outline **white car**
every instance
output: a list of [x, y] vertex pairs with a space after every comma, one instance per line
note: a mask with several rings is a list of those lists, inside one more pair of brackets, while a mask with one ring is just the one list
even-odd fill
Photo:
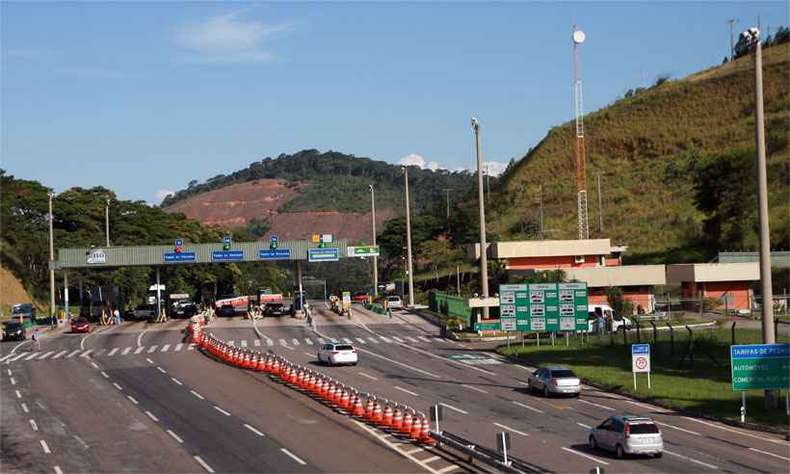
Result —
[[393, 309], [400, 309], [403, 307], [401, 298], [398, 296], [388, 296], [386, 300], [387, 300], [387, 304], [388, 308]]
[[328, 343], [320, 346], [317, 355], [319, 361], [331, 366], [343, 364], [356, 365], [358, 362], [358, 352], [351, 344], [341, 343]]
[[627, 454], [651, 455], [657, 457], [662, 457], [663, 451], [663, 439], [661, 431], [651, 418], [647, 417], [623, 416], [612, 416], [596, 427], [590, 430], [588, 441], [590, 446], [593, 450], [604, 449], [615, 452], [617, 458], [622, 458]]

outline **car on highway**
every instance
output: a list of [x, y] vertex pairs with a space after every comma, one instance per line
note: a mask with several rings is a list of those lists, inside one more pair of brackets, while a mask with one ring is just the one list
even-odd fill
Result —
[[542, 392], [544, 396], [557, 395], [564, 395], [579, 396], [581, 389], [581, 382], [574, 372], [567, 367], [559, 366], [549, 366], [540, 368], [528, 376], [528, 390]]
[[72, 318], [70, 325], [70, 329], [72, 333], [90, 333], [92, 329], [89, 320], [85, 317], [78, 317], [73, 319]]
[[264, 316], [282, 316], [291, 314], [291, 308], [286, 306], [280, 302], [269, 302], [264, 305], [263, 312]]
[[387, 307], [391, 309], [401, 309], [403, 306], [401, 298], [398, 296], [387, 296], [386, 299], [387, 303]]
[[145, 304], [143, 305], [138, 305], [134, 310], [132, 314], [135, 320], [147, 320], [156, 317], [156, 304]]
[[657, 457], [662, 457], [663, 451], [663, 439], [660, 429], [650, 417], [624, 416], [612, 416], [596, 427], [591, 429], [588, 439], [590, 447], [595, 450], [602, 449], [614, 452], [617, 458], [622, 458], [627, 455], [651, 455]]
[[327, 343], [320, 346], [317, 355], [319, 361], [331, 366], [343, 364], [357, 365], [358, 361], [358, 352], [351, 344], [339, 343]]
[[351, 300], [352, 298], [352, 302], [359, 303], [365, 303], [369, 301], [369, 295], [367, 292], [363, 291], [358, 291], [353, 294]]
[[3, 341], [14, 340], [26, 340], [26, 330], [24, 326], [18, 322], [7, 322], [4, 327], [2, 337]]

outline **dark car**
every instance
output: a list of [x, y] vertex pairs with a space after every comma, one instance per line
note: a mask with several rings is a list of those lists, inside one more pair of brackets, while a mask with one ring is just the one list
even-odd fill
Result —
[[216, 315], [220, 317], [231, 317], [235, 316], [236, 312], [234, 306], [230, 304], [224, 304], [219, 307], [216, 312]]
[[290, 308], [287, 308], [283, 303], [275, 302], [270, 302], [265, 304], [263, 312], [265, 316], [281, 316], [290, 314]]
[[26, 331], [25, 327], [21, 324], [17, 322], [8, 322], [5, 326], [3, 332], [3, 340], [26, 340]]
[[199, 309], [197, 305], [195, 304], [188, 304], [184, 306], [183, 306], [182, 310], [185, 317], [191, 317], [196, 315], [199, 313]]
[[91, 327], [90, 323], [88, 319], [84, 317], [79, 317], [71, 320], [71, 333], [91, 333]]

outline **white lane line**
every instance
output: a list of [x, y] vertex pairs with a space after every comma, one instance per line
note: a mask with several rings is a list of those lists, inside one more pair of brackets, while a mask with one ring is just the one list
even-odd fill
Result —
[[89, 349], [85, 351], [79, 356], [82, 358], [88, 358], [91, 352], [93, 352], [93, 350], [91, 349]]
[[195, 454], [194, 458], [206, 471], [210, 473], [214, 473], [215, 472], [203, 459], [196, 455]]
[[592, 402], [582, 399], [578, 399], [579, 402], [583, 403], [603, 409], [611, 411], [616, 411], [615, 408], [610, 407], [596, 403]]
[[55, 465], [54, 467], [53, 465], [53, 469], [55, 473], [56, 474], [63, 474], [63, 472], [59, 466]]
[[190, 390], [190, 393], [194, 395], [196, 397], [202, 400], [206, 400], [204, 399], [206, 398], [199, 393], [193, 390]]
[[400, 346], [412, 351], [443, 361], [443, 362], [452, 364], [457, 366], [462, 367], [466, 370], [473, 370], [492, 376], [499, 376], [496, 373], [488, 370], [465, 363], [452, 360], [418, 348], [407, 344], [399, 344]]
[[359, 375], [369, 379], [372, 380], [376, 381], [379, 380], [378, 378], [370, 375], [363, 372], [358, 372]]
[[663, 452], [670, 455], [698, 464], [711, 469], [718, 469], [718, 467], [695, 459], [687, 456], [683, 455], [664, 449]]
[[388, 343], [392, 343], [392, 341], [388, 338], [384, 336], [379, 336], [379, 337], [383, 342]]
[[708, 426], [746, 436], [769, 442], [786, 446], [785, 442], [778, 440], [755, 435], [737, 430], [729, 428], [705, 421], [690, 417], [685, 416], [682, 418], [692, 421]]
[[418, 398], [419, 394], [398, 386], [394, 386], [394, 389], [407, 393]]
[[155, 367], [162, 373], [165, 374], [167, 373], [166, 370], [159, 366]]
[[588, 430], [592, 428], [590, 425], [587, 425], [583, 423], [577, 422], [576, 424]]
[[183, 385], [183, 383], [179, 380], [174, 377], [170, 376], [171, 380], [178, 385]]
[[183, 443], [183, 440], [175, 433], [172, 430], [168, 429], [165, 431], [178, 442], [178, 443]]
[[261, 346], [261, 342], [260, 339], [255, 339], [254, 338], [253, 343], [255, 347], [259, 347]]
[[148, 354], [155, 352], [158, 347], [158, 345], [152, 345], [147, 352]]
[[91, 361], [91, 364], [94, 368], [99, 369], [98, 363], [97, 365], [94, 361]]
[[140, 403], [137, 400], [130, 395], [127, 395], [127, 397], [133, 404], [137, 405]]
[[240, 345], [242, 348], [246, 348], [247, 346], [247, 342], [246, 340], [242, 340], [240, 341]]
[[134, 352], [135, 355], [139, 354], [143, 351], [145, 347], [143, 346], [139, 346]]
[[51, 454], [51, 451], [45, 440], [40, 440], [41, 447], [45, 454]]
[[364, 338], [359, 337], [355, 337], [356, 340], [361, 344], [367, 344], [367, 343], [364, 339]]
[[64, 350], [56, 354], [51, 358], [53, 359], [57, 359], [61, 357], [69, 351], [66, 350]]
[[16, 385], [17, 382], [16, 381], [14, 377], [10, 377], [10, 381], [12, 385]]
[[22, 408], [25, 413], [29, 413], [29, 410], [26, 404], [27, 403], [21, 402], [20, 404]]
[[151, 364], [154, 364], [154, 361], [147, 357], [146, 356], [146, 361]]
[[174, 352], [177, 352], [181, 350], [183, 346], [183, 343], [177, 343], [174, 348]]
[[311, 357], [315, 356], [314, 355], [314, 354], [307, 352], [303, 352], [306, 356]]
[[29, 422], [33, 431], [38, 431], [38, 427], [35, 421], [36, 420], [30, 419], [29, 418]]
[[103, 377], [107, 379], [109, 379], [109, 375], [104, 371], [102, 371], [100, 372]]
[[368, 339], [371, 343], [378, 344], [379, 342], [378, 340], [372, 337], [369, 337]]
[[138, 347], [142, 347], [142, 345], [141, 341], [143, 336], [149, 329], [150, 328], [146, 328], [138, 335], [137, 340], [137, 345]]
[[114, 348], [109, 352], [107, 354], [108, 357], [112, 356], [120, 349], [116, 347], [117, 348]]
[[462, 414], [466, 415], [470, 414], [464, 410], [461, 409], [448, 404], [443, 402], [438, 403], [447, 408]]
[[225, 410], [215, 405], [214, 404], [214, 409], [215, 409], [221, 413], [222, 413], [227, 416], [230, 416], [231, 414]]
[[16, 393], [17, 398], [22, 398], [21, 394], [19, 390], [15, 390], [15, 395]]
[[392, 339], [400, 343], [404, 343], [405, 341], [402, 339], [398, 337], [394, 336], [390, 336]]
[[675, 429], [682, 432], [697, 436], [700, 436], [700, 433], [683, 428], [669, 424], [654, 420], [654, 422], [658, 425], [667, 427]]
[[512, 401], [512, 403], [516, 405], [527, 409], [537, 413], [543, 413], [545, 412], [541, 410], [517, 401]]
[[313, 340], [309, 338], [305, 338], [305, 343], [308, 345], [314, 345]]
[[524, 436], [528, 436], [528, 434], [524, 432], [517, 430], [506, 425], [500, 424], [501, 423], [494, 422], [493, 424], [496, 426], [511, 432]]
[[597, 458], [567, 447], [562, 447], [562, 449], [566, 451], [588, 459], [600, 464], [606, 465], [610, 464], [609, 463]]
[[43, 354], [39, 357], [38, 356], [37, 360], [41, 360], [45, 359], [51, 355], [54, 354], [55, 351], [50, 351]]
[[435, 470], [436, 474], [443, 474], [458, 468], [458, 466], [453, 464], [448, 465], [436, 471]]
[[780, 459], [786, 461], [790, 462], [790, 458], [782, 456], [769, 452], [755, 448], [751, 447], [749, 449], [756, 452]]
[[245, 423], [243, 426], [247, 428], [249, 430], [261, 437], [265, 437], [264, 433], [263, 433], [250, 425]]
[[159, 421], [157, 417], [149, 411], [146, 410], [145, 413], [147, 416], [155, 422], [157, 422]]
[[113, 385], [114, 385], [116, 389], [120, 390], [124, 390], [123, 389], [118, 383], [114, 382], [113, 381]]
[[286, 449], [281, 447], [281, 451], [290, 457], [294, 460], [301, 465], [306, 465], [307, 463]]
[[121, 353], [121, 355], [126, 355], [131, 351], [132, 347], [131, 346], [127, 346]]
[[433, 378], [440, 379], [441, 377], [435, 374], [401, 362], [395, 360], [389, 357], [386, 357], [362, 348], [358, 348], [358, 352], [359, 351], [372, 355], [375, 357], [382, 359], [402, 367]]
[[488, 393], [486, 390], [470, 385], [465, 384], [461, 384], [462, 387], [481, 393], [487, 394]]
[[169, 349], [171, 345], [170, 344], [167, 344], [163, 345], [160, 351], [161, 352], [167, 352]]
[[0, 362], [2, 362], [11, 357], [13, 354], [10, 353], [2, 357], [0, 357]]
[[30, 360], [38, 356], [42, 352], [34, 352], [30, 354], [23, 360]]
[[[29, 353], [23, 352], [19, 354], [14, 356], [15, 357], [10, 358], [5, 362], [8, 363], [9, 363], [17, 360], [27, 355]], [[75, 352], [80, 352], [80, 350], [76, 350]]]

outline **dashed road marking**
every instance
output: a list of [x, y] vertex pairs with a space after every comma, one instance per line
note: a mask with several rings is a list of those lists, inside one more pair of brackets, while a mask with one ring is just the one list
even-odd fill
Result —
[[700, 436], [700, 433], [690, 430], [676, 426], [669, 424], [657, 421], [654, 421], [657, 425], [664, 426], [675, 429], [679, 431], [687, 433], [696, 436]]
[[398, 337], [394, 336], [390, 336], [392, 339], [400, 343], [404, 343], [405, 341], [402, 339]]
[[471, 385], [465, 384], [461, 384], [462, 387], [481, 393], [487, 394], [488, 392], [485, 390]]
[[588, 459], [600, 464], [605, 465], [609, 465], [609, 463], [602, 460], [593, 456], [588, 455], [577, 450], [565, 447], [561, 448], [566, 451]]
[[127, 397], [133, 404], [137, 405], [140, 403], [137, 400], [130, 395], [127, 395]]
[[40, 440], [40, 442], [42, 449], [45, 454], [51, 454], [51, 451], [45, 440]]
[[19, 390], [15, 390], [15, 395], [16, 393], [17, 398], [22, 398], [22, 396]]
[[512, 401], [512, 403], [516, 405], [527, 409], [537, 413], [544, 413], [544, 411], [530, 406], [520, 402], [516, 401]]
[[524, 436], [528, 436], [528, 433], [523, 432], [502, 424], [496, 422], [492, 423], [496, 426], [511, 432]]
[[128, 347], [126, 347], [121, 353], [121, 355], [126, 355], [131, 351], [132, 347], [130, 346]]
[[695, 459], [687, 456], [683, 455], [664, 449], [663, 452], [670, 455], [680, 458], [711, 469], [718, 469], [718, 467]]
[[38, 427], [34, 419], [29, 419], [29, 424], [30, 424], [33, 431], [38, 431]]
[[345, 337], [341, 339], [347, 344], [353, 344], [353, 341], [349, 338]]
[[391, 343], [392, 341], [386, 337], [384, 336], [379, 336], [379, 337], [383, 342], [387, 343]]
[[109, 352], [107, 354], [108, 357], [110, 357], [114, 355], [119, 349], [120, 348], [116, 348], [118, 347], [114, 348]]
[[170, 344], [167, 344], [163, 345], [160, 351], [161, 352], [167, 352], [169, 349], [171, 345]]
[[158, 347], [158, 345], [152, 345], [147, 352], [148, 354], [155, 352]]
[[159, 421], [157, 417], [149, 411], [146, 410], [145, 413], [149, 418], [155, 422], [157, 422]]
[[365, 342], [364, 338], [359, 337], [355, 337], [356, 340], [361, 344], [366, 344], [366, 340]]
[[63, 474], [63, 472], [59, 466], [55, 465], [54, 467], [53, 465], [53, 469], [55, 473], [56, 474]]
[[50, 351], [43, 354], [39, 357], [38, 356], [37, 360], [41, 360], [45, 359], [54, 353], [56, 351]]
[[196, 455], [195, 454], [194, 458], [206, 471], [210, 473], [214, 473], [215, 472], [203, 459]]
[[139, 346], [134, 352], [135, 355], [139, 354], [144, 350], [144, 346]]
[[168, 429], [165, 431], [179, 443], [182, 444], [183, 442], [183, 440], [175, 433], [172, 430]]
[[358, 372], [359, 375], [366, 378], [376, 381], [379, 380], [378, 378], [367, 374], [363, 372]]
[[16, 381], [14, 377], [10, 377], [11, 386], [12, 385], [16, 385], [17, 382]]
[[398, 386], [394, 386], [394, 389], [407, 393], [418, 398], [419, 394]]
[[150, 364], [154, 364], [154, 361], [149, 358], [146, 358], [146, 361]]
[[[25, 352], [23, 352], [10, 358], [5, 362], [8, 363], [9, 363], [17, 360], [27, 355], [27, 353]], [[80, 352], [80, 350], [79, 349], [74, 352]]]
[[113, 385], [114, 385], [116, 389], [120, 390], [124, 390], [123, 389], [118, 383], [114, 382], [113, 381]]
[[51, 358], [53, 359], [57, 359], [61, 357], [69, 351], [66, 350], [64, 350], [56, 354]]
[[105, 379], [109, 379], [109, 375], [104, 371], [101, 371], [100, 373]]
[[749, 449], [756, 452], [780, 459], [787, 461], [790, 461], [790, 458], [782, 456], [766, 451], [751, 447]]
[[370, 337], [368, 339], [371, 343], [378, 344], [379, 342], [376, 338]]
[[405, 339], [409, 341], [414, 343], [418, 343], [418, 342], [415, 338], [408, 336], [404, 336]]
[[290, 457], [294, 460], [301, 465], [306, 465], [307, 463], [286, 449], [281, 447], [281, 451]]
[[22, 408], [25, 413], [29, 413], [29, 410], [26, 404], [27, 403], [21, 402], [20, 404]]
[[611, 407], [592, 402], [582, 399], [578, 399], [579, 402], [583, 403], [603, 409], [610, 411], [616, 411], [616, 409]]
[[227, 416], [228, 416], [232, 415], [227, 411], [215, 405], [214, 404], [214, 409]]
[[206, 400], [204, 399], [206, 398], [199, 393], [193, 390], [190, 390], [190, 393], [194, 395], [196, 397], [202, 400]]
[[30, 360], [34, 358], [40, 354], [42, 354], [39, 352], [34, 352], [30, 354], [23, 360]]
[[167, 373], [166, 370], [159, 366], [155, 367], [162, 373], [165, 374]]
[[437, 470], [436, 473], [439, 474], [443, 474], [458, 468], [458, 466], [454, 465], [450, 464], [452, 465], [449, 465]]
[[179, 380], [177, 378], [170, 376], [171, 380], [178, 385], [183, 385], [183, 383]]
[[99, 369], [98, 363], [97, 365], [94, 361], [91, 361], [91, 364], [94, 368]]
[[576, 424], [581, 427], [590, 430], [588, 429], [592, 429], [592, 427], [583, 423], [577, 422]]
[[307, 352], [303, 352], [306, 356], [311, 357], [313, 357], [314, 354]]
[[265, 436], [264, 433], [263, 433], [250, 425], [245, 423], [243, 426], [246, 428], [259, 436], [263, 437]]
[[177, 343], [174, 348], [174, 352], [177, 352], [181, 350], [183, 346], [183, 343]]
[[462, 414], [466, 415], [470, 414], [464, 410], [461, 409], [453, 406], [449, 404], [442, 402], [438, 403], [447, 408]]

